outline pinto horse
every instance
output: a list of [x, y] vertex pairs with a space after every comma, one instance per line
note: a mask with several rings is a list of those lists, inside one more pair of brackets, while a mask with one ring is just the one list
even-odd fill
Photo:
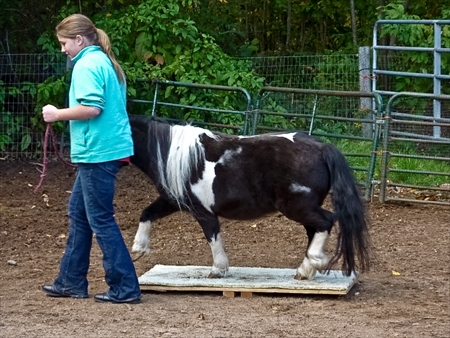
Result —
[[[341, 259], [343, 272], [347, 276], [358, 269], [362, 271], [368, 268], [368, 236], [364, 207], [351, 170], [342, 153], [334, 146], [300, 132], [271, 133], [254, 136], [235, 136], [214, 132], [190, 125], [173, 125], [149, 116], [129, 115], [135, 149], [131, 162], [149, 176], [161, 195], [143, 211], [131, 251], [142, 254], [149, 253], [150, 231], [152, 223], [179, 210], [188, 211], [200, 224], [212, 251], [213, 263], [209, 278], [225, 277], [229, 267], [220, 232], [219, 216], [229, 219], [246, 220], [257, 218], [278, 211], [305, 227], [308, 238], [308, 244], [305, 257], [296, 272], [296, 279], [313, 279], [317, 271], [329, 271], [334, 263]], [[340, 225], [334, 257], [330, 260], [324, 252], [324, 247], [336, 220]], [[331, 189], [334, 213], [321, 207]]]

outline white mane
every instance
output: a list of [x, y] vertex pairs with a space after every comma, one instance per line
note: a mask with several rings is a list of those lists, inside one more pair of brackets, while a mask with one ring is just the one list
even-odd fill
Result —
[[197, 168], [197, 165], [205, 160], [205, 150], [200, 140], [199, 136], [205, 134], [209, 137], [216, 139], [217, 137], [211, 131], [190, 125], [183, 126], [175, 125], [170, 128], [170, 139], [171, 141], [166, 163], [162, 160], [162, 156], [160, 152], [160, 147], [158, 147], [158, 170], [161, 183], [166, 193], [176, 201], [180, 207], [182, 205], [186, 206], [185, 198], [189, 181], [193, 168]]

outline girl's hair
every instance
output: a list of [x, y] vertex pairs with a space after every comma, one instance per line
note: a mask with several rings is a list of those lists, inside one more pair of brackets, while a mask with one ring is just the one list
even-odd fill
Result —
[[101, 49], [108, 55], [119, 78], [120, 82], [125, 82], [125, 76], [121, 67], [117, 61], [111, 48], [111, 44], [108, 36], [102, 29], [96, 28], [92, 21], [87, 17], [81, 14], [74, 14], [67, 17], [56, 26], [56, 32], [58, 36], [69, 39], [74, 39], [78, 34], [86, 38], [94, 45], [100, 46]]

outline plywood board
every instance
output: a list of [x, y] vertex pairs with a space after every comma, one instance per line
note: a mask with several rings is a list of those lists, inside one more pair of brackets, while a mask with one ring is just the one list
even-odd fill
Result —
[[228, 274], [225, 278], [216, 279], [207, 277], [211, 271], [211, 267], [203, 266], [185, 266], [155, 265], [152, 269], [139, 277], [139, 282], [142, 290], [167, 291], [212, 291], [231, 292], [252, 293], [256, 292], [261, 293], [288, 293], [311, 294], [324, 294], [345, 295], [357, 281], [357, 274], [353, 274], [348, 277], [343, 275], [341, 271], [337, 270], [333, 270], [328, 274], [323, 274], [317, 273], [314, 279], [310, 281], [306, 280], [295, 280], [296, 269], [276, 268], [241, 267], [230, 267]]

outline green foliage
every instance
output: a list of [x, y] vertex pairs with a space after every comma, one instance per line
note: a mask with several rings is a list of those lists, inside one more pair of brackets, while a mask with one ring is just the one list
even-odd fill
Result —
[[[127, 76], [127, 93], [130, 98], [153, 100], [154, 86], [150, 80], [155, 79], [182, 82], [242, 87], [254, 92], [263, 86], [263, 78], [258, 76], [253, 72], [251, 63], [234, 59], [225, 54], [210, 35], [199, 32], [194, 21], [187, 16], [190, 6], [195, 5], [196, 1], [160, 0], [147, 0], [126, 6], [114, 7], [107, 6], [110, 10], [101, 11], [90, 17], [96, 25], [106, 31], [110, 38], [113, 51], [121, 64]], [[164, 101], [225, 110], [243, 110], [241, 101], [227, 91], [212, 91], [207, 94], [194, 94], [186, 88], [166, 87], [164, 94]], [[178, 119], [204, 121], [210, 123], [230, 124], [234, 122], [242, 125], [244, 116], [237, 114], [214, 114], [196, 111], [176, 111], [163, 106], [158, 115]], [[37, 112], [47, 102], [58, 100], [66, 82], [64, 79], [58, 79], [53, 84], [51, 79], [39, 87]], [[42, 47], [51, 52], [56, 51], [58, 44], [56, 37], [52, 45], [48, 35], [44, 34], [39, 41]], [[64, 17], [79, 10], [69, 2], [58, 15]], [[38, 126], [38, 119], [34, 119], [33, 124]]]
[[[234, 59], [225, 54], [210, 35], [199, 32], [194, 21], [186, 15], [186, 8], [193, 5], [194, 1], [162, 0], [146, 0], [134, 5], [129, 5], [93, 15], [91, 18], [98, 27], [104, 29], [109, 35], [114, 53], [121, 64], [127, 76], [128, 94], [129, 98], [153, 99], [152, 84], [144, 85], [137, 81], [155, 79], [182, 82], [242, 87], [255, 92], [262, 87], [263, 79], [255, 74], [249, 62]], [[165, 93], [165, 101], [205, 107], [214, 107], [218, 109], [235, 110], [238, 103], [234, 97], [225, 92], [218, 92], [211, 95], [187, 95], [187, 89], [168, 87]], [[215, 115], [213, 121], [211, 115], [192, 112], [175, 116], [167, 109], [163, 109], [161, 114], [182, 119], [202, 119], [199, 121], [218, 122], [226, 124], [232, 120], [241, 121], [242, 116]], [[49, 93], [56, 95], [59, 91], [54, 88], [50, 90], [48, 83], [40, 88], [42, 98], [50, 99]], [[43, 48], [53, 51], [56, 47], [52, 47], [44, 35], [40, 40]], [[69, 5], [61, 11], [65, 16], [75, 9]], [[54, 84], [60, 89], [62, 85]]]
[[[5, 151], [7, 150], [12, 151], [24, 151], [30, 146], [32, 138], [30, 130], [25, 122], [25, 114], [20, 114], [14, 113], [5, 109], [5, 102], [7, 95], [12, 99], [22, 102], [24, 101], [23, 97], [27, 92], [31, 95], [36, 95], [36, 89], [34, 84], [29, 82], [24, 82], [21, 87], [10, 86], [6, 86], [4, 82], [0, 80], [0, 106], [2, 110], [2, 113], [0, 117], [0, 125], [2, 128], [0, 131], [0, 150]], [[19, 148], [15, 148], [15, 144], [19, 144]]]
[[[25, 117], [23, 116], [17, 115], [10, 112], [4, 112], [0, 118], [0, 124], [4, 128], [0, 134], [0, 150], [5, 151], [8, 149], [10, 151], [23, 151], [27, 149], [31, 143], [32, 138], [31, 137], [30, 131], [28, 128], [24, 128], [25, 122], [24, 123]], [[17, 149], [14, 148], [13, 144], [20, 144], [19, 148]]]
[[[380, 37], [389, 37], [395, 40], [396, 46], [404, 46], [423, 47], [434, 48], [434, 29], [433, 25], [415, 24], [387, 24], [382, 26]], [[433, 65], [434, 59], [433, 55], [429, 52], [424, 52], [412, 51], [410, 52], [398, 53], [399, 57], [395, 62], [397, 70], [413, 73], [434, 73]], [[399, 92], [404, 91], [429, 93], [433, 92], [433, 83], [430, 79], [401, 77], [400, 76], [395, 78], [395, 91]], [[420, 16], [408, 13], [403, 5], [401, 1], [396, 1], [379, 8], [383, 14], [385, 20], [421, 20]], [[441, 38], [442, 48], [450, 48], [450, 27], [444, 24], [442, 31]], [[441, 67], [441, 73], [446, 74], [450, 72], [450, 53], [442, 53]], [[412, 105], [424, 108], [425, 101], [416, 99]], [[441, 6], [442, 13], [450, 13], [450, 7]]]
[[[37, 94], [35, 110], [35, 115], [30, 121], [32, 126], [39, 130], [45, 130], [45, 123], [42, 118], [42, 109], [46, 104], [51, 104], [57, 107], [66, 107], [66, 99], [69, 87], [68, 77], [70, 76], [70, 71], [61, 77], [49, 77], [42, 83], [37, 85]], [[52, 124], [53, 129], [58, 132], [63, 132], [65, 128], [63, 122], [59, 121]]]

